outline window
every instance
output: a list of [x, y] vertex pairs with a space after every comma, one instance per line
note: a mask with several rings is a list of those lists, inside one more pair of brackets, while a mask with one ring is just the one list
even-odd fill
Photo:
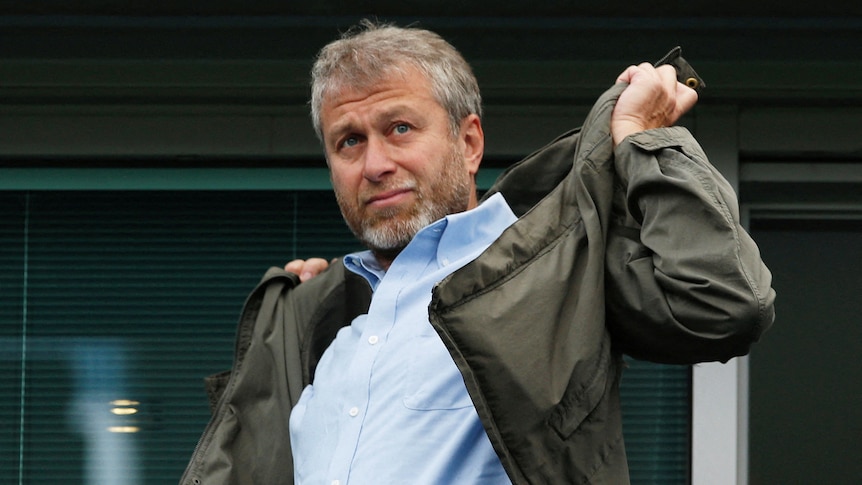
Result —
[[[329, 190], [41, 190], [0, 192], [0, 398], [0, 483], [170, 484], [178, 479], [210, 415], [201, 377], [230, 367], [235, 327], [244, 298], [269, 266], [297, 257], [332, 257], [358, 249], [355, 240], [346, 228]], [[689, 368], [633, 362], [624, 375], [623, 393], [627, 446], [634, 483], [686, 483], [688, 475]]]

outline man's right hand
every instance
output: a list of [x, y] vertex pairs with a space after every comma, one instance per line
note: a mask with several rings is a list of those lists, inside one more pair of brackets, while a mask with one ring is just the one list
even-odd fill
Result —
[[306, 260], [300, 259], [293, 260], [286, 264], [284, 270], [298, 275], [302, 283], [316, 276], [329, 267], [329, 262], [321, 258], [310, 258]]

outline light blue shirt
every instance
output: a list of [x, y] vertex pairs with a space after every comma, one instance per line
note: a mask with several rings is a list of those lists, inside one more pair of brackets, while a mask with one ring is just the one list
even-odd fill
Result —
[[319, 362], [313, 384], [306, 387], [290, 417], [290, 435], [294, 457], [295, 476], [297, 485], [434, 484], [510, 484], [477, 415], [460, 374], [446, 348], [429, 323], [428, 311], [433, 285], [480, 255], [516, 218], [501, 195], [497, 193], [475, 209], [445, 217], [421, 230], [384, 273], [368, 250], [345, 257], [345, 266], [368, 279], [374, 291], [368, 314], [357, 317], [350, 326], [342, 328]]

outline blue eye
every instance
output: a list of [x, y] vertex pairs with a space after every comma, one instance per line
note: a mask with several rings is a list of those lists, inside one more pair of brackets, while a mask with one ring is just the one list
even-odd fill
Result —
[[357, 137], [348, 137], [343, 141], [342, 145], [346, 147], [350, 147], [354, 146], [358, 144], [358, 140]]
[[399, 134], [403, 134], [408, 132], [411, 129], [408, 125], [404, 124], [400, 124], [396, 126], [394, 131]]

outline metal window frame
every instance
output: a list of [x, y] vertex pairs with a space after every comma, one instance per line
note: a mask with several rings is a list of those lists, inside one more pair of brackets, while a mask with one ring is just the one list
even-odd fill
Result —
[[[829, 161], [842, 154], [853, 153], [858, 139], [850, 133], [861, 115], [857, 109], [802, 108], [790, 109], [765, 108], [741, 110], [737, 105], [701, 107], [697, 110], [696, 132], [710, 159], [738, 191], [741, 182], [794, 183], [862, 183], [862, 163]], [[749, 484], [749, 357], [739, 357], [724, 364], [716, 363], [694, 365], [692, 381], [692, 485], [706, 485], [718, 483]], [[769, 217], [800, 219], [821, 218], [862, 219], [862, 200], [847, 203], [775, 202], [742, 203], [741, 208], [742, 223], [746, 228], [753, 219]], [[785, 162], [774, 160], [740, 162], [741, 152], [758, 154], [783, 153], [818, 153], [825, 157], [807, 161], [789, 160]]]

